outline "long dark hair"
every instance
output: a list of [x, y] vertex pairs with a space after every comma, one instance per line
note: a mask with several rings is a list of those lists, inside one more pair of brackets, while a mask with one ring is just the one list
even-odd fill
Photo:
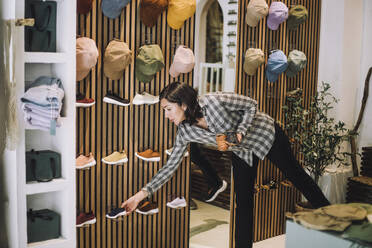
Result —
[[197, 123], [197, 119], [203, 117], [202, 111], [200, 106], [198, 102], [198, 95], [196, 90], [190, 86], [185, 83], [177, 82], [172, 82], [162, 90], [159, 96], [159, 100], [164, 99], [172, 103], [177, 103], [180, 107], [182, 104], [186, 104], [185, 117], [185, 121], [191, 125]]

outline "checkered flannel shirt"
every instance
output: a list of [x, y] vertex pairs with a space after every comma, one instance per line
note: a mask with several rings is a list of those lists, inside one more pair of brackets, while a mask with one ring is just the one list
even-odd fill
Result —
[[172, 153], [166, 163], [143, 189], [151, 195], [156, 191], [171, 178], [177, 169], [183, 158], [184, 153], [186, 152], [188, 143], [193, 142], [207, 144], [216, 145], [216, 135], [233, 131], [242, 134], [243, 138], [238, 145], [229, 147], [230, 150], [242, 159], [249, 165], [252, 166], [252, 152], [262, 160], [269, 151], [274, 141], [275, 134], [274, 121], [271, 117], [261, 112], [257, 111], [257, 102], [251, 98], [233, 93], [227, 93], [217, 92], [204, 95], [199, 98], [199, 103], [208, 126], [208, 130], [184, 122], [179, 125]]

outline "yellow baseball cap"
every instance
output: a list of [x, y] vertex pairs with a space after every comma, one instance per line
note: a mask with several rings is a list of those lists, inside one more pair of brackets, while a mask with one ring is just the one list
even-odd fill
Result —
[[169, 0], [168, 9], [167, 20], [168, 24], [171, 28], [176, 30], [181, 28], [186, 20], [193, 16], [196, 10], [196, 0]]

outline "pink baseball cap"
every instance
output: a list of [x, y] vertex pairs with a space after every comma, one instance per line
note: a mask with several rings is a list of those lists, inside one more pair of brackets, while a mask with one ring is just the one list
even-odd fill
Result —
[[285, 21], [288, 17], [288, 8], [284, 3], [276, 1], [271, 4], [269, 10], [269, 15], [267, 21], [267, 25], [269, 29], [273, 30], [277, 30], [280, 24]]
[[76, 81], [79, 81], [85, 78], [89, 73], [92, 68], [95, 67], [99, 55], [97, 47], [95, 41], [89, 38], [85, 37], [81, 37], [76, 39]]
[[193, 70], [195, 63], [194, 55], [192, 50], [189, 48], [185, 46], [179, 46], [176, 51], [175, 56], [174, 54], [174, 59], [169, 72], [172, 77], [178, 77], [180, 73], [187, 73]]

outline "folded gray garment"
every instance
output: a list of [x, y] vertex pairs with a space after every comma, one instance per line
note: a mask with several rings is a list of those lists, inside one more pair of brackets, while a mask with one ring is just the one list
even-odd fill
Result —
[[50, 125], [51, 120], [55, 120], [59, 118], [59, 116], [55, 117], [56, 118], [51, 118], [51, 116], [44, 116], [36, 114], [33, 112], [26, 112], [24, 113], [25, 119], [29, 120], [29, 119], [41, 122], [41, 123], [45, 123], [46, 125]]
[[64, 97], [64, 92], [61, 81], [57, 78], [48, 77], [44, 76], [41, 76], [34, 81], [26, 91], [21, 98], [21, 101], [24, 102], [33, 103], [40, 106], [47, 107], [54, 106], [58, 107], [62, 104], [62, 100]]
[[[43, 130], [45, 131], [49, 131], [50, 129], [51, 124], [51, 120], [48, 121], [35, 119], [31, 118], [27, 118], [26, 115], [24, 118], [26, 122], [32, 126], [33, 127], [37, 129]], [[56, 126], [59, 127], [61, 126], [61, 123], [59, 118], [57, 118], [56, 121]]]
[[22, 109], [25, 113], [29, 113], [31, 112], [37, 115], [47, 118], [58, 118], [60, 115], [60, 108], [49, 108], [41, 107], [37, 105], [30, 103], [23, 103], [22, 105]]
[[40, 117], [36, 115], [30, 113], [25, 115], [25, 119], [29, 121], [29, 122], [42, 124], [46, 126], [50, 126], [50, 124], [52, 120], [53, 119], [49, 119], [41, 117]]

